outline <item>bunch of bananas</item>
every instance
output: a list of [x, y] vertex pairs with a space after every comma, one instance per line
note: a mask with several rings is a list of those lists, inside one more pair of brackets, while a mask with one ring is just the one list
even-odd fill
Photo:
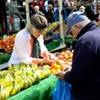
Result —
[[9, 70], [6, 70], [0, 71], [0, 100], [5, 100], [10, 96], [14, 95], [19, 92], [23, 89], [27, 88], [34, 84], [35, 83], [40, 81], [40, 80], [45, 78], [49, 76], [51, 73], [50, 69], [48, 65], [43, 65], [45, 66], [40, 67], [34, 64], [28, 64], [20, 63], [22, 64], [14, 65], [11, 66], [7, 69]]

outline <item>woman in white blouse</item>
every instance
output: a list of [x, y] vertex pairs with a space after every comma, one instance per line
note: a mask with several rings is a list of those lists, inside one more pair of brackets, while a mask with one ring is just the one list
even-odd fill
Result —
[[41, 59], [36, 59], [40, 57], [45, 58], [52, 58], [56, 59], [55, 58], [52, 54], [50, 54], [44, 44], [43, 36], [42, 34], [43, 30], [47, 27], [47, 19], [43, 16], [36, 14], [37, 15], [33, 15], [30, 20], [30, 23], [26, 26], [27, 27], [18, 32], [18, 34], [16, 36], [15, 42], [12, 54], [10, 59], [8, 65], [15, 64], [19, 64], [20, 62], [29, 63], [36, 63]]

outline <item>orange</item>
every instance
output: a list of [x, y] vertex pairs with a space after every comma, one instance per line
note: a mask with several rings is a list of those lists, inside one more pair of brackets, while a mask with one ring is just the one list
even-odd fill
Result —
[[55, 69], [61, 69], [61, 66], [55, 63], [52, 63], [51, 67]]
[[55, 69], [51, 69], [51, 73], [56, 74], [57, 72]]

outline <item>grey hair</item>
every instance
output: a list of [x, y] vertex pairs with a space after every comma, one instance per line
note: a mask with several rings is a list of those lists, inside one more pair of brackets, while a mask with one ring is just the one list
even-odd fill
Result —
[[87, 19], [78, 23], [76, 24], [78, 24], [83, 28], [92, 21], [88, 20], [90, 19]]
[[27, 31], [32, 34], [32, 28], [34, 28], [34, 27], [31, 23], [27, 23], [26, 26]]
[[36, 28], [38, 30], [43, 31], [48, 25], [46, 17], [45, 17], [41, 15], [36, 14], [32, 16], [30, 20], [26, 25], [27, 30], [31, 33], [32, 32], [32, 28]]

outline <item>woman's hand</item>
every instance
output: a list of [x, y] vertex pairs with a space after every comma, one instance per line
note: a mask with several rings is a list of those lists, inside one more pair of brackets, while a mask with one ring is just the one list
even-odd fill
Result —
[[40, 56], [45, 59], [49, 59], [49, 52], [45, 51], [43, 52], [41, 52]]
[[32, 63], [40, 65], [47, 64], [48, 64], [51, 65], [49, 64], [56, 62], [54, 60], [50, 60], [45, 58], [41, 59], [42, 58], [33, 58], [32, 61]]
[[44, 59], [37, 58], [33, 58], [32, 61], [32, 63], [37, 64], [41, 63], [43, 60]]

